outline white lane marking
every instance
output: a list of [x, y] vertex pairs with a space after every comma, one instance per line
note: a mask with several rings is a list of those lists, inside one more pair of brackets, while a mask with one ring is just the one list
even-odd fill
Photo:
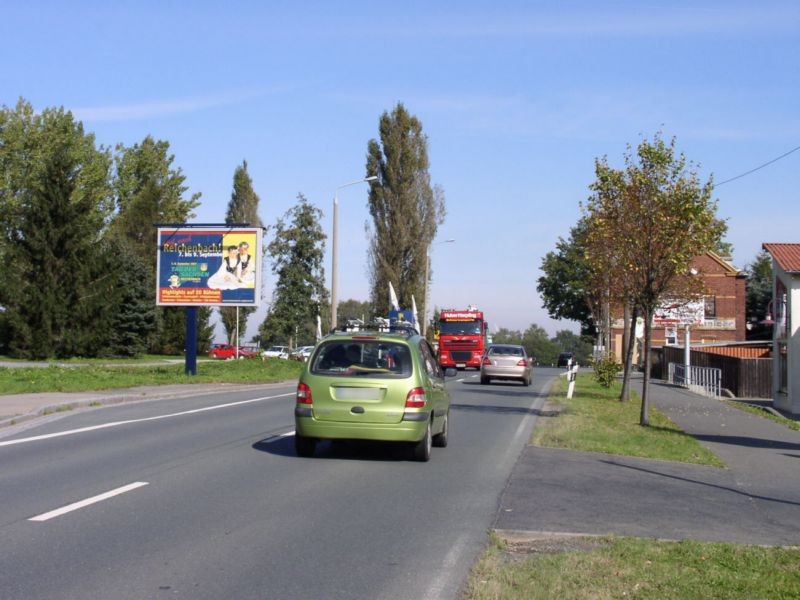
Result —
[[0, 442], [0, 447], [13, 445], [59, 437], [119, 426], [128, 424], [159, 420], [181, 416], [199, 413], [268, 400], [289, 396], [293, 396], [296, 392], [293, 391], [288, 393], [228, 403], [163, 415], [107, 423], [59, 432]]
[[133, 490], [149, 484], [148, 482], [135, 482], [81, 501], [70, 504], [54, 510], [28, 519], [29, 521], [42, 522], [54, 518], [90, 505], [113, 497]]
[[466, 379], [464, 378], [460, 378], [462, 379], [457, 379], [456, 382], [462, 382]]

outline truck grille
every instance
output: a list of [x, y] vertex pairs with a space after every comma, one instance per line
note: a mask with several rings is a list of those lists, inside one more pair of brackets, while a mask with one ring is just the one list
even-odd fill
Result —
[[468, 351], [451, 351], [450, 354], [451, 358], [455, 361], [466, 361], [470, 360], [472, 356], [472, 352]]

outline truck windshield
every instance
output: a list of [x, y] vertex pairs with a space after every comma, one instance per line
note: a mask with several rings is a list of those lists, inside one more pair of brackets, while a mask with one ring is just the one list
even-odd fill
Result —
[[440, 321], [440, 334], [449, 335], [481, 335], [481, 322], [477, 320], [472, 321]]

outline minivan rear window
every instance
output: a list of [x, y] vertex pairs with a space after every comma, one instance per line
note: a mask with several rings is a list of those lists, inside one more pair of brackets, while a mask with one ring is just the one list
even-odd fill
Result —
[[410, 376], [412, 369], [411, 355], [408, 346], [403, 344], [376, 340], [361, 340], [346, 339], [342, 340], [333, 340], [323, 343], [315, 354], [310, 369], [312, 374], [326, 375], [377, 378], [400, 378]]

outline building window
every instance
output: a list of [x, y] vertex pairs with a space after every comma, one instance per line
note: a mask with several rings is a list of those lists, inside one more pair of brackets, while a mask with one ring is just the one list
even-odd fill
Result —
[[704, 318], [712, 320], [716, 318], [716, 304], [715, 297], [705, 297], [704, 302], [705, 305], [704, 310]]

